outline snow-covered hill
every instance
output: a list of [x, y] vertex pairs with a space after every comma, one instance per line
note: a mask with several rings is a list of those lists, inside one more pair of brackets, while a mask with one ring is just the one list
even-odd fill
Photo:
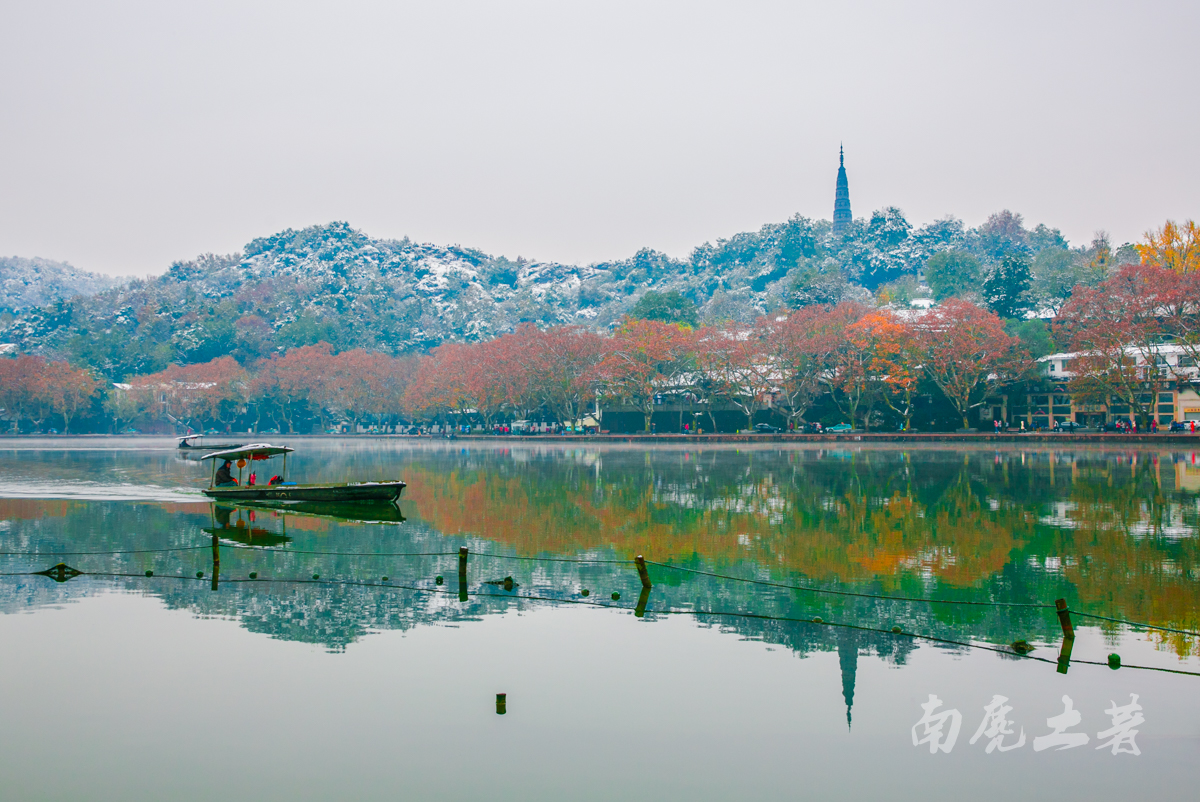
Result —
[[[913, 230], [898, 209], [888, 208], [854, 221], [843, 234], [833, 235], [830, 222], [799, 217], [696, 247], [686, 261], [645, 248], [627, 259], [581, 266], [490, 256], [475, 249], [374, 238], [341, 222], [287, 231], [251, 241], [239, 255], [207, 255], [174, 264], [160, 277], [130, 282], [86, 296], [82, 277], [38, 288], [28, 283], [21, 297], [41, 306], [22, 310], [7, 326], [0, 326], [0, 342], [17, 343], [21, 350], [63, 356], [92, 365], [111, 378], [160, 369], [170, 362], [198, 362], [229, 354], [246, 363], [288, 347], [326, 341], [338, 349], [361, 347], [399, 353], [422, 351], [445, 341], [486, 339], [528, 321], [541, 325], [578, 324], [603, 330], [619, 321], [647, 291], [677, 290], [699, 306], [701, 320], [750, 319], [782, 306], [866, 296], [883, 284], [913, 275], [937, 251], [958, 247], [985, 255], [991, 233], [950, 218]], [[1009, 215], [1017, 234], [1031, 240], [1045, 227], [1026, 233], [1018, 216]], [[58, 286], [77, 289], [72, 298], [54, 303], [68, 294]]]
[[82, 295], [91, 295], [114, 286], [118, 282], [109, 277], [77, 269], [66, 263], [39, 258], [14, 257], [0, 257], [0, 311], [13, 311], [50, 305], [60, 300]]

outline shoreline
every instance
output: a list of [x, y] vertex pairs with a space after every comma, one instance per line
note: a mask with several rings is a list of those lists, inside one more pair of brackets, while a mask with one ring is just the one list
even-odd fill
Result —
[[[591, 435], [587, 434], [456, 434], [453, 439], [442, 436], [364, 433], [360, 434], [260, 434], [230, 433], [224, 437], [305, 439], [310, 440], [395, 440], [424, 442], [471, 441], [536, 443], [540, 442], [701, 444], [722, 443], [744, 443], [748, 444], [848, 442], [865, 443], [998, 443], [1011, 444], [1028, 443], [1117, 445], [1122, 443], [1155, 444], [1179, 443], [1193, 446], [1200, 445], [1200, 433], [1151, 434], [1089, 433], [959, 433], [850, 432], [846, 433], [801, 434], [784, 433], [768, 434], [652, 434], [648, 433]], [[61, 440], [98, 440], [175, 439], [175, 435], [159, 434], [113, 435], [107, 434], [0, 434], [0, 441]]]

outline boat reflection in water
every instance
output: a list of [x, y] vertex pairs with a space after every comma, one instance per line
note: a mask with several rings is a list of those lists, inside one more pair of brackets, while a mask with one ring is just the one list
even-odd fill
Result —
[[245, 545], [260, 546], [277, 546], [292, 542], [292, 538], [286, 535], [286, 520], [282, 524], [284, 532], [276, 532], [258, 525], [258, 516], [254, 509], [240, 509], [223, 505], [213, 504], [212, 509], [213, 526], [204, 527], [203, 531], [216, 537]]
[[[398, 524], [406, 520], [399, 508], [391, 502], [367, 503], [343, 503], [299, 502], [287, 504], [273, 504], [269, 502], [230, 504], [212, 503], [212, 526], [202, 528], [206, 533], [247, 545], [262, 546], [280, 545], [293, 541], [286, 533], [289, 518], [315, 518], [347, 523], [378, 524]], [[278, 520], [279, 532], [266, 528], [261, 525], [268, 520]]]

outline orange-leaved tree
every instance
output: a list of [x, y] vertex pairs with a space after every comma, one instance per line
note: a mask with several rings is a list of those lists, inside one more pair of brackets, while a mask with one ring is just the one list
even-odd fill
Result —
[[1146, 233], [1144, 243], [1135, 245], [1143, 264], [1171, 270], [1178, 274], [1190, 273], [1200, 271], [1200, 225], [1190, 219], [1182, 225], [1168, 219], [1163, 227]]
[[921, 351], [915, 331], [908, 323], [887, 310], [881, 309], [870, 312], [846, 329], [847, 340], [853, 347], [870, 355], [864, 371], [873, 381], [883, 401], [902, 418], [905, 432], [910, 428], [914, 397], [921, 372]]
[[879, 398], [878, 377], [874, 371], [874, 355], [864, 331], [852, 328], [867, 314], [867, 308], [855, 302], [842, 302], [828, 311], [823, 324], [832, 339], [824, 380], [830, 387], [833, 400], [853, 425], [861, 418], [864, 428], [869, 428], [871, 410]]

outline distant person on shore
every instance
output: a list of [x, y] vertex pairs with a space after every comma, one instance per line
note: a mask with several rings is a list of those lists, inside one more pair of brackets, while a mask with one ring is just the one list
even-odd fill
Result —
[[224, 462], [216, 472], [214, 479], [214, 485], [218, 487], [227, 486], [237, 486], [237, 481], [232, 477], [231, 470], [232, 464], [230, 460], [225, 460]]

